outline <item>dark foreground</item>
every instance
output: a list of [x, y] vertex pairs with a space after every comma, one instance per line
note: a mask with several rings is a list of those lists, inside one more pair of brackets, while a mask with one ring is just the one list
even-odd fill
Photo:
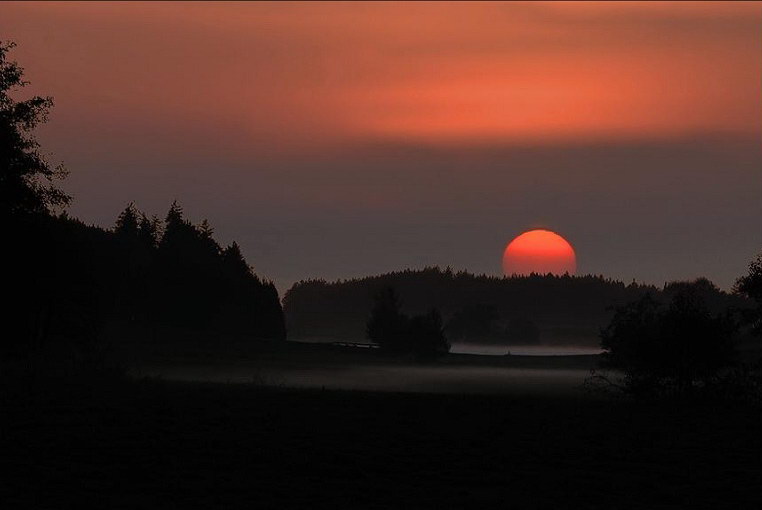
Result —
[[177, 383], [115, 379], [79, 382], [69, 380], [16, 384], [3, 387], [1, 424], [2, 508], [421, 508], [757, 508], [762, 500], [762, 418], [758, 409], [738, 405], [701, 403], [680, 404], [580, 398], [431, 395], [266, 389], [254, 386]]

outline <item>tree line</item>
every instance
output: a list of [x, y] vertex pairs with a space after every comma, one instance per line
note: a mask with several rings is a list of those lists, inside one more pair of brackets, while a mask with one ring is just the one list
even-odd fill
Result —
[[248, 264], [236, 243], [223, 247], [218, 244], [208, 223], [194, 225], [185, 218], [179, 204], [173, 203], [164, 221], [149, 219], [131, 204], [120, 214], [113, 229], [89, 226], [65, 214], [16, 218], [13, 257], [15, 311], [8, 317], [15, 327], [7, 341], [40, 346], [51, 340], [96, 343], [108, 326], [129, 330], [140, 336], [150, 338], [159, 333], [190, 331], [207, 334], [238, 334], [254, 338], [285, 339], [285, 325], [277, 291], [272, 283], [259, 278]]
[[374, 302], [374, 295], [391, 286], [402, 298], [401, 311], [410, 315], [425, 314], [431, 307], [439, 310], [443, 318], [445, 332], [450, 341], [511, 344], [547, 343], [572, 343], [597, 345], [598, 332], [613, 318], [614, 308], [636, 300], [648, 293], [660, 302], [667, 302], [684, 287], [689, 286], [696, 289], [711, 310], [718, 311], [731, 306], [741, 308], [746, 306], [746, 298], [722, 291], [703, 277], [693, 282], [671, 282], [660, 288], [633, 282], [629, 284], [595, 275], [579, 276], [534, 275], [517, 277], [496, 277], [433, 267], [420, 270], [407, 270], [363, 278], [328, 282], [324, 280], [307, 280], [296, 283], [285, 293], [283, 304], [290, 338], [319, 337], [345, 339], [353, 342], [365, 337], [366, 320]]
[[0, 42], [0, 225], [5, 233], [6, 277], [2, 350], [6, 353], [18, 353], [53, 343], [75, 345], [85, 350], [93, 347], [109, 324], [135, 329], [139, 337], [158, 328], [185, 328], [207, 333], [218, 332], [242, 334], [252, 338], [285, 339], [285, 324], [275, 285], [256, 276], [236, 243], [223, 247], [214, 239], [212, 227], [205, 221], [197, 226], [188, 221], [178, 203], [173, 203], [163, 221], [147, 216], [130, 203], [119, 216], [113, 230], [87, 225], [64, 212], [72, 199], [56, 183], [67, 175], [64, 166], [48, 163], [33, 132], [46, 119], [53, 104], [52, 98], [36, 96], [19, 102], [14, 97], [26, 84], [21, 66], [7, 57], [14, 44]]

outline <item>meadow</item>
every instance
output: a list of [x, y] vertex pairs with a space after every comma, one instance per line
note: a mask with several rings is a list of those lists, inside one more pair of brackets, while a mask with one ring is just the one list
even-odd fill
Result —
[[[367, 391], [286, 387], [253, 377], [248, 383], [196, 382], [137, 376], [85, 374], [3, 380], [1, 436], [3, 469], [2, 498], [10, 508], [65, 508], [95, 506], [105, 508], [478, 508], [753, 508], [762, 498], [761, 437], [762, 415], [758, 408], [731, 402], [650, 400], [642, 401], [582, 392], [467, 392]], [[212, 358], [201, 348], [187, 350], [183, 365], [275, 366], [289, 358], [292, 368], [332, 359], [335, 367], [362, 359], [368, 367], [382, 364], [369, 353], [325, 346], [286, 346], [289, 356], [272, 346], [244, 354], [245, 348]], [[573, 356], [567, 358], [454, 356], [439, 363], [442, 368], [473, 367], [515, 369], [588, 366], [591, 360]], [[142, 353], [146, 365], [161, 366], [162, 350], [155, 346], [152, 354]], [[388, 367], [404, 368], [404, 362], [394, 361]]]

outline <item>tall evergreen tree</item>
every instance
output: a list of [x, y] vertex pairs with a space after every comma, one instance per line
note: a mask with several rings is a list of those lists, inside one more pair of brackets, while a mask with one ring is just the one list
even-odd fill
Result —
[[117, 235], [121, 237], [133, 239], [138, 237], [139, 227], [139, 214], [133, 202], [130, 202], [117, 219], [114, 230]]
[[173, 201], [165, 218], [164, 232], [160, 242], [160, 246], [165, 248], [175, 242], [177, 238], [181, 237], [188, 231], [190, 224], [184, 219], [182, 207], [175, 201]]
[[226, 273], [232, 277], [235, 275], [235, 277], [250, 276], [253, 274], [251, 268], [248, 264], [243, 256], [239, 245], [235, 242], [234, 242], [222, 251], [222, 262], [225, 269]]
[[152, 248], [157, 247], [161, 234], [161, 227], [160, 220], [155, 215], [150, 218], [144, 214], [141, 213], [138, 228], [138, 234], [143, 244]]

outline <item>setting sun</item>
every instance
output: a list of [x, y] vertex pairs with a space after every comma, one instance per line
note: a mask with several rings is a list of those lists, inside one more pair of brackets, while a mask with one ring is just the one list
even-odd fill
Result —
[[576, 271], [576, 254], [570, 243], [561, 236], [551, 231], [541, 229], [537, 229], [523, 233], [511, 241], [507, 246], [504, 252], [502, 262], [505, 276], [518, 275], [527, 275], [532, 273], [543, 274], [551, 273], [558, 275], [568, 274], [573, 275]]

